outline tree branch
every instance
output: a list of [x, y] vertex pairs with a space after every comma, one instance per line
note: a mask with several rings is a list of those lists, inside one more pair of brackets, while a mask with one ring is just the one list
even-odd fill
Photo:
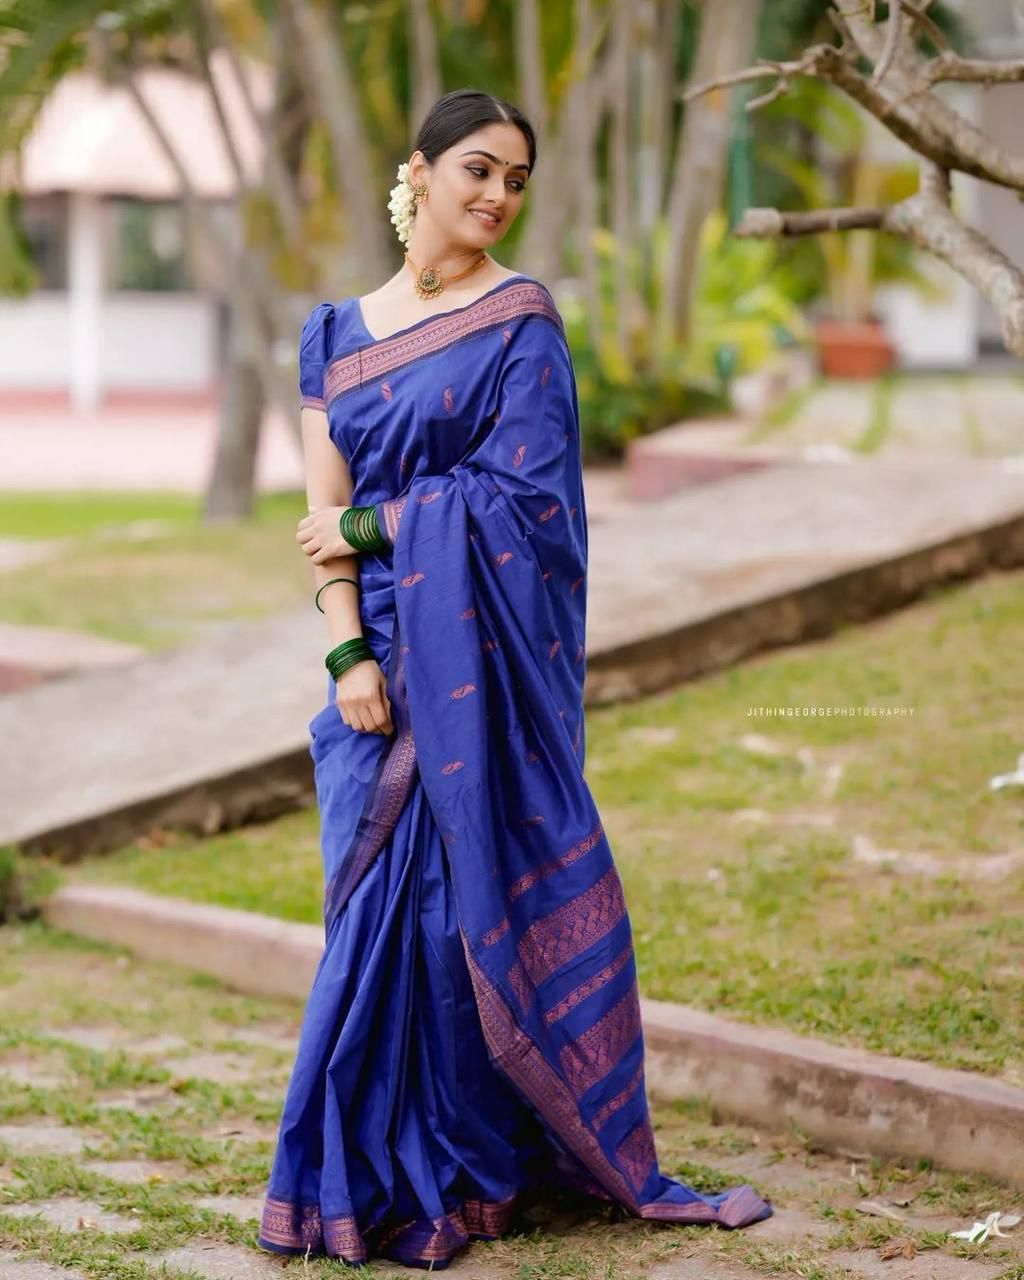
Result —
[[803, 211], [782, 211], [772, 208], [748, 208], [732, 233], [738, 238], [764, 238], [791, 237], [857, 229], [882, 229], [886, 216], [886, 210], [878, 208], [838, 207], [840, 208]]
[[989, 84], [1014, 83], [1024, 80], [1024, 59], [991, 60], [964, 58], [952, 51], [946, 51], [929, 60], [917, 74], [916, 81], [922, 86], [918, 91], [924, 91], [935, 84], [946, 81]]
[[300, 203], [292, 177], [282, 157], [282, 141], [268, 121], [267, 115], [258, 108], [250, 83], [235, 47], [227, 33], [213, 0], [198, 0], [198, 12], [209, 33], [213, 44], [223, 50], [248, 112], [264, 141], [266, 171], [270, 180], [268, 188], [289, 239], [297, 238], [301, 229], [301, 214]]
[[[798, 60], [786, 62], [760, 58], [754, 66], [718, 76], [688, 87], [677, 95], [682, 102], [689, 102], [718, 89], [759, 80], [773, 74], [778, 76], [788, 90], [790, 78], [799, 75], [815, 76], [816, 72], [815, 64], [820, 46], [813, 46]], [[750, 110], [753, 102], [758, 100], [750, 100], [745, 109]]]
[[[893, 132], [919, 153], [942, 167], [962, 171], [980, 179], [1024, 192], [1024, 161], [1004, 151], [970, 121], [933, 93], [915, 94], [917, 75], [926, 67], [912, 40], [903, 37], [898, 43], [888, 81], [900, 96], [889, 100], [895, 114], [889, 119], [878, 117]], [[838, 21], [866, 58], [875, 62], [882, 55], [883, 39], [880, 30], [863, 12], [843, 12]], [[892, 121], [902, 119], [911, 98], [916, 98], [913, 113], [919, 125], [926, 127], [933, 144], [927, 147], [919, 146], [894, 128]]]
[[[241, 264], [241, 255], [237, 246], [221, 227], [198, 192], [184, 163], [162, 122], [139, 87], [131, 48], [124, 64], [119, 60], [113, 47], [112, 32], [116, 29], [117, 17], [102, 18], [95, 24], [94, 31], [102, 70], [109, 81], [124, 88], [147, 125], [157, 145], [174, 171], [179, 184], [182, 200], [194, 228], [200, 228], [219, 254], [229, 279], [235, 279]], [[280, 295], [259, 254], [249, 254], [245, 262], [247, 289], [242, 293], [252, 312], [254, 325], [263, 346], [263, 356], [259, 364], [267, 398], [276, 400], [284, 411], [288, 424], [297, 437], [301, 438], [295, 398], [274, 362], [270, 343], [260, 322], [261, 311], [277, 332], [281, 331], [283, 310]]]
[[[761, 106], [785, 93], [791, 77], [802, 75], [832, 83], [882, 123], [895, 136], [921, 156], [946, 169], [952, 169], [1015, 190], [1024, 191], [1024, 160], [1008, 154], [964, 117], [914, 81], [915, 73], [925, 68], [903, 37], [891, 54], [886, 82], [899, 96], [890, 96], [857, 70], [851, 50], [827, 44], [812, 46], [796, 61], [762, 63], [710, 79], [685, 90], [678, 95], [687, 102], [715, 90], [772, 76], [780, 78], [774, 89], [747, 103], [747, 110]], [[870, 60], [881, 59], [883, 53], [881, 32], [861, 16], [829, 10], [845, 40], [849, 38]], [[1009, 69], [1017, 64], [997, 64], [997, 77], [1005, 80], [1024, 79], [1024, 68], [1019, 75]], [[952, 69], [948, 54], [932, 60]], [[977, 78], [966, 72], [964, 78]]]
[[926, 11], [928, 6], [927, 2], [922, 4], [913, 3], [909, 0], [903, 0], [904, 7], [909, 17], [914, 24], [927, 35], [937, 50], [942, 51], [948, 50], [949, 46], [945, 36], [941, 29], [928, 15]]
[[873, 71], [870, 82], [872, 86], [877, 87], [885, 76], [895, 56], [902, 33], [903, 23], [902, 0], [889, 0], [890, 8], [886, 31], [885, 40], [882, 51]]
[[857, 208], [787, 212], [774, 209], [749, 209], [733, 233], [738, 237], [766, 239], [865, 228], [896, 235], [939, 258], [970, 283], [991, 303], [999, 318], [1006, 347], [1013, 354], [1024, 359], [1024, 273], [976, 229], [961, 222], [951, 209], [949, 173], [926, 161], [922, 164], [920, 189], [915, 195], [884, 209]]

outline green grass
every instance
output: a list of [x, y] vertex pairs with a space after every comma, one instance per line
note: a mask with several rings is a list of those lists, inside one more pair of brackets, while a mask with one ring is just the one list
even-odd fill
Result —
[[302, 810], [267, 823], [198, 840], [184, 833], [166, 832], [75, 867], [73, 876], [99, 882], [129, 884], [149, 891], [266, 913], [297, 922], [318, 923], [322, 920], [322, 875], [319, 842], [319, 817], [315, 810]]
[[762, 415], [760, 419], [745, 438], [745, 443], [756, 444], [771, 439], [774, 434], [782, 432], [796, 421], [806, 404], [821, 391], [825, 384], [825, 379], [816, 376], [806, 384], [792, 389], [783, 396], [779, 403]]
[[201, 512], [200, 500], [193, 496], [171, 492], [105, 492], [33, 493], [19, 492], [0, 494], [0, 537], [31, 540], [65, 537], [82, 537], [142, 521], [158, 521], [163, 524], [186, 527], [199, 519]]
[[897, 385], [893, 375], [882, 375], [874, 381], [871, 387], [871, 415], [867, 426], [853, 446], [855, 452], [866, 454], [876, 453], [883, 449], [891, 431], [891, 409], [893, 393]]
[[69, 540], [53, 557], [5, 574], [0, 620], [12, 624], [60, 627], [160, 651], [201, 635], [204, 625], [230, 619], [256, 617], [312, 602], [311, 572], [295, 541], [295, 524], [307, 510], [305, 496], [297, 492], [260, 496], [252, 520], [203, 524], [197, 500], [176, 494], [5, 495], [0, 503], [0, 536], [30, 540], [61, 538]]
[[[586, 772], [624, 879], [644, 993], [845, 1043], [997, 1074], [1024, 1086], [1024, 1006], [1018, 997], [1024, 972], [1024, 873], [986, 882], [965, 875], [959, 861], [1024, 847], [1024, 799], [1020, 790], [989, 791], [988, 777], [1011, 768], [1023, 744], [1013, 690], [1024, 688], [1024, 575], [1009, 573], [939, 592], [918, 605], [861, 628], [847, 628], [827, 641], [777, 651], [715, 676], [636, 703], [588, 711]], [[317, 814], [308, 812], [204, 841], [172, 835], [158, 847], [131, 847], [77, 869], [75, 874], [319, 923], [322, 891]], [[856, 861], [850, 850], [857, 834], [881, 848], [927, 853], [938, 861], [935, 878], [901, 875]], [[907, 707], [913, 713], [897, 719], [848, 714], [770, 718], [748, 715], [749, 708], [776, 707]], [[779, 754], [760, 752], [750, 733], [766, 740]]]
[[[0, 1264], [12, 1254], [71, 1268], [91, 1280], [184, 1280], [184, 1273], [157, 1269], [158, 1254], [183, 1245], [219, 1242], [254, 1250], [257, 1225], [199, 1205], [200, 1196], [263, 1196], [302, 1009], [294, 1002], [252, 999], [166, 965], [144, 962], [119, 949], [85, 942], [35, 924], [0, 929], [0, 975], [5, 1013], [0, 1033], [0, 1125], [40, 1123], [72, 1127], [87, 1144], [81, 1155], [21, 1154], [0, 1142]], [[796, 1133], [763, 1134], [725, 1122], [702, 1100], [652, 1100], [651, 1112], [661, 1170], [709, 1193], [748, 1180], [779, 1209], [795, 1209], [823, 1226], [824, 1236], [781, 1243], [737, 1232], [647, 1222], [630, 1218], [620, 1206], [557, 1196], [544, 1197], [500, 1241], [474, 1244], [466, 1261], [507, 1280], [645, 1280], [656, 1266], [679, 1254], [704, 1258], [709, 1274], [730, 1274], [736, 1264], [756, 1275], [848, 1280], [831, 1256], [838, 1249], [873, 1249], [898, 1235], [912, 1238], [919, 1248], [1003, 1265], [1002, 1280], [1019, 1280], [1020, 1244], [1010, 1239], [971, 1247], [948, 1239], [945, 1232], [1016, 1201], [1007, 1187], [988, 1179], [933, 1170], [926, 1162], [858, 1161], [856, 1179], [849, 1177], [850, 1158], [829, 1156]], [[24, 1218], [7, 1210], [60, 1195], [81, 1197], [135, 1222], [126, 1235], [90, 1228], [62, 1232], [39, 1216]], [[245, 1065], [246, 1076], [227, 1085], [191, 1074], [186, 1064], [192, 1053], [229, 1052]], [[896, 1193], [912, 1200], [916, 1217], [909, 1226], [862, 1216], [852, 1210], [857, 1199]], [[119, 1183], [91, 1163], [105, 1158], [152, 1161], [153, 1175], [138, 1183]], [[326, 1280], [341, 1273], [336, 1261], [293, 1258], [281, 1268], [301, 1280]], [[68, 1039], [71, 1027], [101, 1029], [113, 1039], [110, 1049], [86, 1049]], [[39, 1084], [23, 1084], [2, 1072], [12, 1060], [35, 1070]], [[352, 1275], [396, 1277], [394, 1267], [378, 1262]], [[181, 1044], [156, 1050], [146, 1044], [154, 1036], [177, 1036]], [[273, 1038], [272, 1043], [240, 1039], [253, 1033]]]

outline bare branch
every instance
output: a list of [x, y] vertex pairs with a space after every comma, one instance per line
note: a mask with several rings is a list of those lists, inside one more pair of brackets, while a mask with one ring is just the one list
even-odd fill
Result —
[[926, 162], [920, 166], [919, 181], [919, 190], [924, 196], [951, 209], [951, 183], [949, 171], [933, 164]]
[[301, 223], [300, 203], [293, 179], [282, 156], [282, 141], [258, 107], [249, 80], [234, 45], [229, 37], [213, 0], [198, 0], [198, 12], [210, 35], [213, 44], [223, 50], [250, 117], [262, 135], [266, 151], [265, 160], [270, 181], [268, 187], [287, 233], [292, 239], [299, 234]]
[[[1024, 159], [1008, 153], [972, 123], [931, 93], [915, 92], [913, 75], [925, 67], [905, 37], [893, 52], [885, 86], [895, 88], [897, 97], [877, 87], [857, 69], [852, 54], [845, 56], [842, 48], [827, 44], [812, 46], [797, 60], [782, 63], [765, 61], [700, 83], [680, 93], [685, 102], [717, 89], [776, 75], [780, 80], [773, 90], [746, 105], [757, 107], [784, 94], [789, 77], [804, 75], [832, 83], [879, 120], [895, 136], [921, 156], [946, 169], [954, 169], [1017, 191], [1024, 191]], [[855, 13], [829, 10], [846, 41], [853, 41], [862, 53], [873, 60], [882, 56], [881, 32]], [[1002, 79], [1024, 78], [1007, 69], [1011, 64], [999, 64]], [[948, 55], [940, 55], [944, 66], [952, 66]]]
[[752, 112], [766, 106], [784, 95], [789, 91], [790, 85], [788, 78], [784, 76], [768, 91], [748, 100], [745, 105], [745, 111]]
[[991, 84], [1021, 82], [1024, 78], [1024, 59], [990, 60], [964, 58], [952, 51], [946, 51], [928, 61], [918, 74], [919, 92], [925, 91], [933, 85], [945, 81]]
[[874, 69], [870, 82], [873, 86], [877, 87], [885, 76], [895, 56], [902, 33], [903, 26], [902, 15], [902, 0], [890, 0], [890, 9], [886, 32], [885, 41], [881, 55]]
[[927, 161], [922, 164], [920, 190], [913, 196], [885, 209], [857, 208], [787, 212], [774, 209], [749, 209], [733, 234], [748, 238], [772, 238], [857, 229], [872, 229], [896, 235], [937, 257], [972, 284], [990, 302], [999, 317], [1005, 346], [1011, 353], [1024, 358], [1024, 272], [977, 230], [961, 222], [951, 209], [949, 172]]
[[913, 0], [903, 0], [904, 8], [911, 21], [930, 38], [933, 44], [940, 52], [949, 49], [948, 41], [942, 31], [926, 11], [930, 0], [923, 4], [914, 3]]
[[[130, 47], [125, 62], [121, 61], [114, 52], [112, 35], [117, 19], [113, 17], [97, 21], [93, 32], [103, 74], [111, 82], [123, 88], [146, 123], [156, 143], [177, 177], [183, 204], [194, 228], [200, 229], [225, 263], [225, 273], [229, 280], [237, 279], [242, 253], [224, 230], [195, 186], [183, 160], [160, 118], [142, 91], [136, 78], [139, 70], [134, 49]], [[249, 253], [245, 260], [247, 289], [242, 294], [249, 309], [262, 346], [262, 357], [258, 362], [266, 396], [277, 401], [285, 413], [289, 427], [298, 437], [300, 426], [290, 386], [277, 372], [269, 337], [261, 321], [262, 314], [278, 332], [282, 328], [280, 294], [259, 253]]]
[[[1024, 272], [977, 230], [963, 223], [953, 214], [948, 201], [948, 175], [930, 173], [927, 165], [922, 168], [922, 186], [918, 194], [892, 207], [886, 218], [886, 229], [903, 235], [914, 244], [941, 259], [975, 287], [992, 305], [1000, 321], [1004, 343], [1012, 354], [1024, 358]], [[935, 190], [945, 186], [946, 199], [936, 196]]]
[[732, 233], [738, 238], [754, 238], [758, 239], [799, 236], [858, 229], [882, 229], [887, 211], [879, 208], [839, 207], [841, 208], [786, 212], [771, 208], [748, 208]]
[[189, 12], [196, 46], [196, 57], [210, 100], [234, 174], [238, 191], [242, 192], [247, 188], [248, 182], [223, 101], [216, 82], [211, 64], [212, 47], [210, 37], [210, 30], [202, 4]]
[[[978, 178], [1017, 190], [1024, 190], [1024, 160], [1006, 152], [972, 122], [934, 94], [919, 95], [911, 110], [919, 128], [927, 129], [931, 144], [922, 147], [892, 125], [894, 120], [904, 121], [917, 76], [926, 67], [912, 41], [905, 38], [899, 42], [887, 82], [899, 95], [898, 99], [889, 99], [894, 115], [890, 118], [878, 117], [893, 132], [920, 154], [946, 168], [957, 169]], [[844, 13], [843, 20], [853, 39], [864, 56], [874, 61], [881, 56], [883, 39], [879, 28], [859, 13]]]
[[[759, 80], [769, 75], [777, 75], [788, 90], [790, 77], [803, 74], [814, 75], [818, 45], [807, 50], [798, 61], [782, 62], [761, 58], [751, 67], [716, 77], [686, 88], [677, 95], [683, 102], [688, 102], [721, 88]], [[755, 100], [747, 103], [749, 109]]]

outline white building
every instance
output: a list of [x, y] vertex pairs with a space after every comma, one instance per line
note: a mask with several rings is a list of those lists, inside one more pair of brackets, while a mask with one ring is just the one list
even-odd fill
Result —
[[[222, 314], [215, 263], [199, 262], [187, 242], [178, 176], [126, 89], [108, 87], [87, 71], [68, 75], [45, 105], [5, 185], [18, 191], [23, 201], [23, 220], [42, 280], [28, 298], [0, 298], [0, 404], [15, 402], [65, 404], [82, 413], [123, 398], [206, 402], [216, 396], [222, 340]], [[173, 70], [152, 68], [138, 75], [139, 90], [173, 143], [196, 192], [209, 202], [228, 201], [235, 193], [235, 178], [206, 87]], [[227, 65], [215, 58], [212, 69], [246, 176], [253, 178], [261, 160], [261, 141]], [[249, 65], [250, 85], [258, 103], [264, 105], [270, 77]]]

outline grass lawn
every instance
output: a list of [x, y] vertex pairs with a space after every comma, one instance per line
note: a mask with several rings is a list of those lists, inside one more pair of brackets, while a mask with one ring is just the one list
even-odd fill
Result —
[[[216, 1260], [219, 1275], [251, 1273], [257, 1225], [302, 1010], [297, 1003], [252, 999], [185, 972], [32, 925], [0, 929], [0, 976], [4, 1013], [0, 1034], [0, 1275], [21, 1275], [12, 1257], [68, 1268], [88, 1280], [194, 1280], [196, 1259]], [[458, 1270], [500, 1280], [647, 1280], [656, 1265], [676, 1257], [699, 1257], [708, 1276], [800, 1276], [808, 1280], [849, 1280], [851, 1257], [873, 1263], [879, 1249], [897, 1239], [909, 1242], [946, 1275], [970, 1274], [974, 1257], [996, 1266], [1000, 1280], [1023, 1280], [1022, 1240], [993, 1238], [980, 1247], [950, 1239], [947, 1233], [1014, 1201], [1012, 1191], [989, 1180], [932, 1170], [925, 1161], [903, 1164], [825, 1155], [794, 1133], [771, 1135], [721, 1123], [701, 1101], [670, 1104], [651, 1100], [660, 1170], [709, 1193], [748, 1180], [779, 1210], [775, 1234], [653, 1223], [630, 1217], [621, 1206], [549, 1195], [532, 1204], [500, 1241], [474, 1243]], [[861, 1198], [887, 1196], [910, 1205], [903, 1222], [864, 1216], [853, 1207]], [[338, 1262], [294, 1257], [281, 1270], [306, 1280], [349, 1274]], [[398, 1269], [378, 1262], [352, 1275], [398, 1280]], [[186, 1247], [202, 1251], [189, 1265], [173, 1252]], [[64, 1207], [63, 1227], [46, 1215]]]
[[204, 525], [198, 500], [177, 494], [7, 494], [0, 499], [0, 538], [36, 540], [65, 539], [53, 556], [4, 574], [0, 621], [14, 624], [61, 627], [160, 651], [195, 638], [209, 622], [258, 616], [312, 602], [312, 574], [294, 539], [296, 522], [307, 512], [305, 495], [296, 493], [261, 495], [252, 520]]
[[[933, 595], [912, 608], [819, 642], [777, 651], [718, 675], [636, 703], [588, 712], [586, 771], [625, 882], [644, 994], [878, 1050], [991, 1073], [1024, 1086], [1024, 867], [995, 880], [973, 874], [980, 858], [1024, 848], [1024, 792], [988, 789], [989, 776], [1010, 770], [1024, 744], [1015, 692], [1024, 688], [1024, 574], [995, 575]], [[300, 813], [264, 826], [204, 841], [174, 838], [157, 848], [129, 848], [73, 873], [319, 922], [321, 886], [316, 813]], [[905, 717], [751, 717], [749, 707], [908, 707]], [[889, 870], [854, 857], [857, 836], [882, 849], [929, 855], [924, 873], [911, 862]]]

